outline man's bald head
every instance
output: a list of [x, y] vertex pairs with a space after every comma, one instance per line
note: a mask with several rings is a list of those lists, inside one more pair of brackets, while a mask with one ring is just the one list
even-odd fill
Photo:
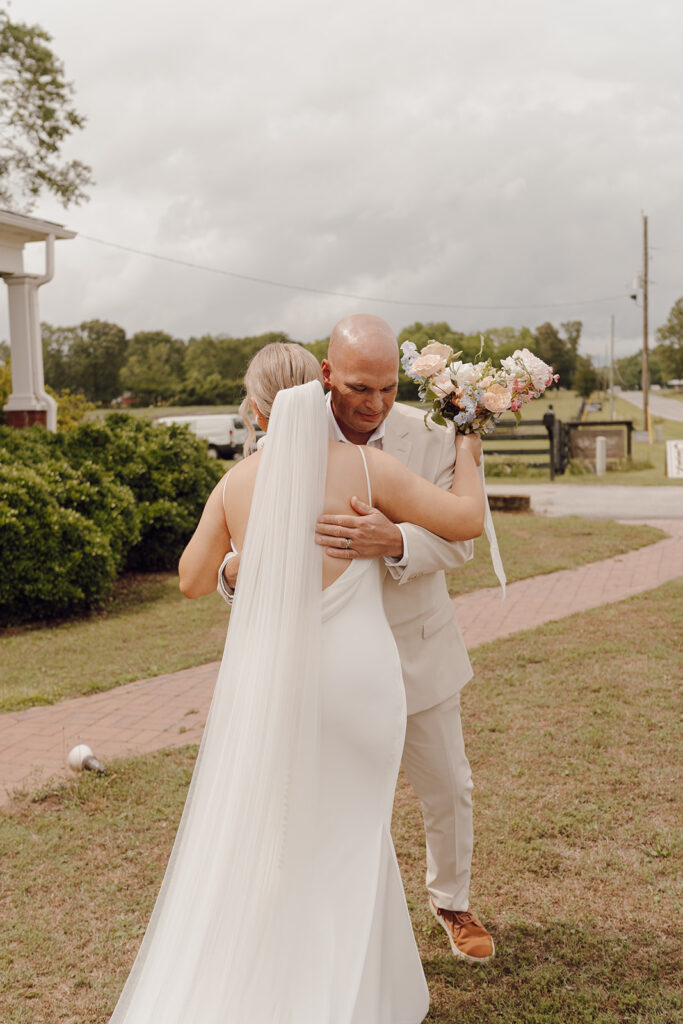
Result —
[[327, 360], [334, 365], [346, 364], [350, 361], [366, 363], [375, 361], [384, 363], [394, 361], [398, 368], [398, 342], [390, 325], [380, 317], [369, 314], [356, 314], [347, 317], [338, 322], [331, 332]]
[[358, 444], [365, 443], [390, 412], [397, 392], [399, 359], [397, 339], [389, 324], [379, 317], [368, 314], [356, 314], [341, 320], [331, 333], [327, 359], [322, 361], [323, 376], [331, 392], [333, 413], [346, 438]]

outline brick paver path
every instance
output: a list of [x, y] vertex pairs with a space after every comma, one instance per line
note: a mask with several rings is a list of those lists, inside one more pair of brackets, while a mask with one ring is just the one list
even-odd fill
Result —
[[[7, 802], [15, 787], [34, 788], [50, 777], [69, 775], [65, 756], [76, 743], [86, 742], [101, 760], [200, 741], [219, 665], [215, 662], [166, 675], [138, 681], [98, 694], [0, 716], [0, 803]], [[607, 603], [617, 601], [652, 588], [683, 575], [683, 520], [658, 520], [654, 524], [668, 532], [668, 538], [641, 549], [575, 569], [538, 576], [508, 585], [506, 602], [501, 602], [500, 589], [490, 588], [454, 598], [454, 605], [468, 648]]]

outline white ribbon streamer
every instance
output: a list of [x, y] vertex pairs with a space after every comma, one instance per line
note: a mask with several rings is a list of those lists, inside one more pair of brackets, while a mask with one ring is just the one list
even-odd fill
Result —
[[500, 584], [502, 591], [502, 600], [504, 600], [506, 595], [506, 577], [500, 553], [486, 490], [486, 486], [484, 464], [484, 455], [482, 453], [479, 471], [484, 491], [485, 501], [485, 514], [484, 529], [489, 543], [491, 558], [494, 570]]

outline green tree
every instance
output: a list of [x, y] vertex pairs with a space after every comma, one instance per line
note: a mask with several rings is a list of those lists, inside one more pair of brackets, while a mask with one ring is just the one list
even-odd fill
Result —
[[41, 325], [41, 335], [43, 354], [44, 377], [47, 384], [56, 389], [61, 390], [69, 386], [69, 376], [68, 357], [69, 349], [72, 339], [72, 328], [54, 327], [44, 321]]
[[584, 398], [589, 398], [592, 393], [597, 389], [600, 383], [600, 378], [598, 372], [589, 356], [577, 356], [572, 385], [579, 395]]
[[11, 21], [4, 3], [0, 8], [0, 204], [9, 208], [31, 210], [43, 189], [53, 194], [66, 206], [87, 200], [86, 188], [93, 183], [90, 168], [79, 160], [65, 161], [60, 154], [63, 143], [75, 130], [84, 128], [85, 120], [72, 106], [73, 86], [65, 77], [63, 65], [50, 48], [51, 36], [39, 26]]
[[642, 360], [642, 351], [638, 353], [615, 360], [615, 382], [627, 390], [639, 390], [641, 386]]
[[59, 390], [67, 389], [75, 393], [80, 392], [90, 401], [100, 404], [107, 404], [121, 393], [120, 371], [126, 358], [128, 344], [125, 331], [116, 324], [93, 319], [72, 327], [55, 328], [47, 324], [41, 325], [45, 377], [49, 384]]
[[319, 362], [327, 358], [329, 343], [329, 337], [305, 344], [305, 347], [310, 350]]
[[554, 371], [560, 375], [559, 385], [568, 389], [574, 386], [574, 374], [577, 366], [579, 341], [582, 325], [580, 321], [570, 321], [561, 325], [566, 337], [563, 337], [554, 325], [547, 322], [536, 328], [536, 353], [540, 358], [553, 367]]
[[122, 386], [134, 392], [138, 400], [143, 403], [173, 400], [182, 385], [186, 347], [185, 343], [161, 331], [139, 332], [132, 336], [128, 344], [126, 359], [121, 371], [120, 376]]
[[668, 319], [657, 331], [657, 338], [659, 342], [654, 353], [661, 369], [663, 380], [683, 379], [683, 296], [674, 303], [670, 311]]
[[482, 332], [485, 339], [484, 350], [487, 356], [503, 359], [511, 355], [515, 350], [526, 348], [536, 353], [537, 345], [535, 336], [530, 328], [499, 327], [488, 329]]

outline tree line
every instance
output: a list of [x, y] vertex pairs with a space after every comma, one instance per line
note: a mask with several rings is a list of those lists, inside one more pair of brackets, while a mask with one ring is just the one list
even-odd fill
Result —
[[[257, 351], [268, 343], [294, 340], [281, 331], [246, 337], [207, 334], [184, 341], [163, 331], [137, 332], [128, 338], [123, 328], [107, 321], [91, 320], [72, 327], [57, 327], [44, 323], [42, 329], [45, 382], [57, 391], [80, 393], [97, 405], [108, 406], [127, 392], [135, 404], [216, 405], [238, 403], [243, 396], [242, 381], [248, 362]], [[466, 360], [473, 359], [481, 352], [483, 358], [504, 358], [520, 347], [527, 347], [554, 366], [563, 387], [588, 387], [588, 393], [595, 388], [595, 370], [589, 357], [578, 354], [582, 323], [569, 320], [558, 327], [547, 322], [534, 329], [505, 327], [470, 333], [458, 331], [445, 322], [409, 324], [399, 334], [399, 344], [410, 339], [420, 348], [433, 339], [447, 343]], [[325, 338], [305, 345], [319, 359], [325, 358], [329, 339]], [[401, 373], [399, 398], [414, 397], [414, 384]]]
[[[163, 331], [136, 332], [129, 337], [120, 325], [100, 320], [89, 320], [71, 328], [42, 324], [43, 353], [46, 383], [57, 392], [78, 395], [99, 406], [109, 406], [127, 391], [133, 404], [209, 405], [238, 404], [243, 396], [242, 381], [249, 360], [264, 344], [294, 340], [282, 332], [270, 332], [255, 336], [236, 337], [226, 334], [207, 334], [184, 341]], [[420, 348], [433, 339], [448, 344], [466, 360], [474, 359], [481, 350], [483, 358], [504, 358], [520, 347], [527, 347], [552, 366], [560, 376], [560, 387], [570, 388], [585, 396], [605, 384], [605, 368], [597, 369], [590, 357], [579, 353], [582, 322], [574, 320], [555, 325], [547, 321], [535, 328], [498, 327], [479, 332], [462, 333], [446, 322], [412, 323], [400, 332], [399, 343], [410, 339]], [[656, 385], [683, 378], [683, 297], [675, 303], [665, 324], [657, 330], [657, 343], [650, 352], [650, 379]], [[641, 355], [635, 354], [616, 361], [616, 382], [627, 388], [640, 388]], [[9, 345], [0, 342], [0, 392], [9, 392]], [[399, 398], [414, 398], [414, 384], [401, 373]], [[321, 360], [327, 353], [328, 338], [305, 344]]]

